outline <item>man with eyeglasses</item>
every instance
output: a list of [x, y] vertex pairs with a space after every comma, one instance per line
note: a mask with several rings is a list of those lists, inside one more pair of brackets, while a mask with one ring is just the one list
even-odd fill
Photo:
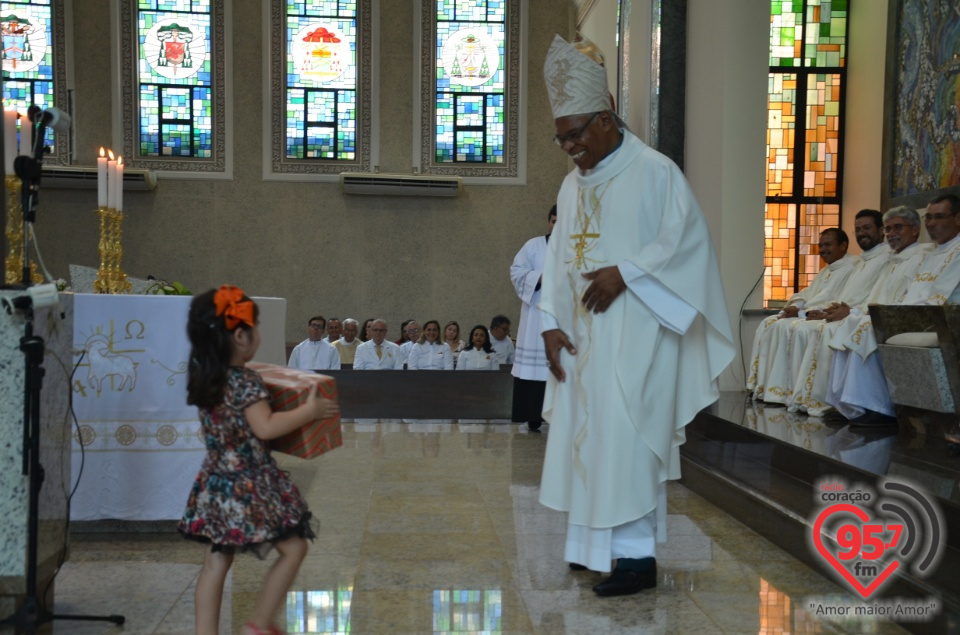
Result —
[[369, 330], [371, 339], [361, 344], [357, 348], [353, 366], [354, 370], [402, 370], [403, 364], [400, 358], [400, 347], [393, 342], [386, 340], [387, 324], [383, 319], [377, 319], [372, 322]]
[[665, 540], [666, 481], [680, 477], [679, 449], [686, 426], [699, 410], [718, 399], [717, 379], [735, 354], [717, 261], [705, 219], [678, 166], [633, 135], [612, 109], [601, 55], [585, 41], [569, 44], [557, 35], [548, 53], [544, 71], [559, 146], [577, 166], [564, 180], [557, 198], [558, 217], [545, 256], [540, 305], [544, 343], [549, 372], [542, 417], [550, 424], [541, 484], [540, 503], [568, 514], [564, 557], [573, 569], [612, 573], [592, 588], [600, 596], [626, 595], [657, 586], [656, 542]]
[[308, 338], [297, 345], [291, 353], [288, 363], [288, 367], [306, 370], [320, 370], [341, 369], [340, 356], [336, 349], [328, 342], [324, 340], [324, 332], [326, 324], [324, 317], [319, 315], [310, 318], [308, 322]]
[[[870, 422], [868, 411], [891, 417], [895, 414], [878, 354], [876, 339], [869, 316], [864, 316], [856, 325], [837, 333], [830, 345], [834, 350], [830, 382], [826, 400], [847, 418], [852, 420], [868, 415], [866, 423]], [[923, 220], [928, 233], [936, 245], [923, 259], [901, 297], [890, 304], [913, 305], [960, 304], [960, 198], [952, 193], [935, 197], [928, 205]]]
[[[883, 261], [883, 266], [875, 281], [867, 285], [862, 275], [852, 274], [844, 288], [844, 300], [824, 309], [825, 319], [802, 324], [793, 342], [796, 354], [800, 356], [801, 362], [792, 387], [792, 397], [788, 405], [790, 411], [820, 416], [832, 409], [827, 400], [827, 394], [833, 371], [832, 361], [834, 352], [831, 345], [836, 337], [849, 337], [849, 329], [856, 329], [861, 318], [867, 314], [869, 304], [892, 304], [905, 293], [908, 284], [913, 279], [920, 264], [929, 251], [929, 246], [918, 242], [920, 231], [920, 218], [915, 210], [902, 206], [887, 211], [880, 221], [888, 242], [872, 249], [888, 248], [892, 251]], [[859, 302], [850, 298], [859, 297]]]

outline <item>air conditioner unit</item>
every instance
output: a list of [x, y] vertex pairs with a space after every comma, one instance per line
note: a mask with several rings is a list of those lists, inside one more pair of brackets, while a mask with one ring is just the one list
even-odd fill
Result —
[[462, 178], [454, 176], [443, 176], [387, 174], [341, 173], [341, 190], [346, 194], [400, 196], [443, 197], [454, 197], [458, 195], [462, 186]]
[[[98, 172], [95, 166], [88, 167], [43, 165], [42, 169], [41, 182], [41, 187], [79, 189], [98, 189]], [[155, 175], [152, 171], [144, 169], [133, 169], [124, 167], [123, 182], [123, 190], [128, 191], [150, 191], [156, 188], [157, 181]]]

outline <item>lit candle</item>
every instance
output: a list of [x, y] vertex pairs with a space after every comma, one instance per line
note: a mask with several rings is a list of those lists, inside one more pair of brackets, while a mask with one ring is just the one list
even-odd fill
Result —
[[122, 160], [122, 156], [118, 156], [116, 166], [116, 185], [115, 204], [115, 208], [118, 212], [123, 210], [123, 176], [124, 170]]
[[17, 118], [18, 114], [15, 109], [6, 109], [4, 112], [4, 143], [5, 173], [8, 175], [14, 175], [14, 160], [17, 155]]
[[108, 150], [107, 175], [107, 207], [113, 209], [115, 204], [115, 167], [116, 161], [112, 150]]
[[107, 189], [107, 159], [105, 155], [105, 151], [103, 147], [101, 147], [99, 153], [100, 156], [97, 158], [98, 178], [98, 207], [106, 207], [108, 202]]
[[19, 141], [19, 155], [32, 155], [31, 140], [31, 124], [26, 115], [18, 115], [20, 124]]

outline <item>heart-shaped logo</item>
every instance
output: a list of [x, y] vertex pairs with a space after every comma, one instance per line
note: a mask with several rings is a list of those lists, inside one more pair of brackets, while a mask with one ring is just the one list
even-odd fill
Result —
[[[822, 528], [827, 519], [835, 513], [849, 513], [861, 520], [861, 526], [869, 522], [870, 517], [866, 512], [851, 504], [837, 504], [824, 509], [816, 519], [813, 529], [813, 538], [816, 548], [823, 558], [838, 571], [845, 580], [865, 599], [878, 589], [891, 574], [898, 569], [900, 562], [892, 559], [868, 586], [864, 586], [836, 556], [828, 550], [822, 541]], [[888, 548], [894, 545], [883, 545]]]

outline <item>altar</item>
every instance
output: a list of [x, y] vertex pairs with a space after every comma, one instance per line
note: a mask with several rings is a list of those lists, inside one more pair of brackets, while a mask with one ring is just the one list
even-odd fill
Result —
[[[72, 472], [77, 488], [71, 506], [71, 521], [107, 520], [148, 521], [178, 519], [182, 513], [191, 485], [206, 454], [196, 407], [186, 405], [187, 366], [190, 348], [186, 333], [186, 323], [191, 296], [76, 294], [73, 335], [76, 368], [71, 383], [74, 409], [79, 428], [73, 432]], [[277, 298], [254, 298], [259, 307], [261, 342], [255, 361], [285, 365], [285, 335], [286, 299]]]

